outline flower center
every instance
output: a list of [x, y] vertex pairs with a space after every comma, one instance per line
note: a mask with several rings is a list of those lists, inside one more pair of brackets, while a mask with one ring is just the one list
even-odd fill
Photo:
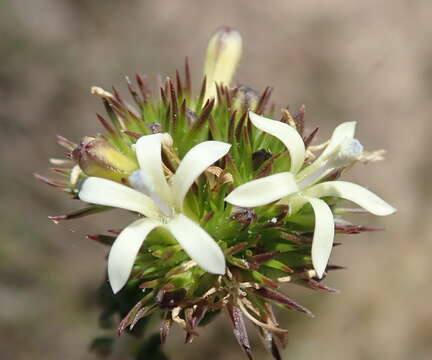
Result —
[[143, 193], [151, 198], [159, 209], [166, 217], [170, 217], [174, 215], [173, 210], [167, 203], [162, 200], [155, 190], [155, 187], [151, 179], [145, 171], [141, 169], [135, 171], [130, 175], [128, 179], [131, 186], [135, 189]]
[[356, 139], [347, 139], [341, 143], [341, 144], [338, 148], [339, 150], [332, 159], [330, 159], [328, 163], [334, 168], [337, 168], [345, 166], [356, 160], [363, 152], [363, 147], [360, 142]]
[[301, 181], [300, 181], [298, 185], [301, 190], [317, 182], [325, 176], [329, 174], [332, 170], [343, 167], [348, 165], [354, 161], [361, 155], [363, 151], [363, 147], [360, 142], [356, 139], [345, 139], [336, 149], [336, 150], [329, 155], [325, 161], [324, 165], [319, 168], [313, 172], [308, 176]]

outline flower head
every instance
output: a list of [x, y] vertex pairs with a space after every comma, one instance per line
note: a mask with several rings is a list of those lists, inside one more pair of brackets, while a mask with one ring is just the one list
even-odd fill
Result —
[[323, 276], [332, 249], [334, 236], [334, 219], [332, 211], [327, 203], [320, 198], [329, 197], [339, 197], [354, 202], [373, 214], [381, 216], [390, 215], [396, 211], [393, 207], [368, 190], [356, 184], [340, 181], [321, 181], [333, 171], [340, 169], [356, 161], [363, 152], [363, 148], [359, 141], [354, 138], [355, 122], [343, 123], [336, 128], [328, 144], [320, 156], [310, 166], [304, 163], [306, 155], [305, 147], [302, 137], [294, 128], [287, 124], [262, 117], [251, 112], [249, 115], [254, 126], [278, 139], [285, 145], [290, 156], [290, 172], [275, 174], [249, 182], [240, 186], [230, 193], [225, 200], [234, 205], [244, 207], [253, 207], [266, 205], [278, 200], [280, 204], [289, 206], [290, 214], [294, 214], [306, 204], [310, 204], [315, 214], [315, 226], [312, 247], [312, 262], [319, 278]]
[[172, 324], [177, 324], [185, 331], [187, 344], [196, 337], [198, 325], [204, 320], [209, 321], [223, 309], [233, 328], [233, 332], [243, 351], [251, 359], [251, 350], [244, 319], [248, 319], [258, 327], [260, 335], [275, 359], [281, 359], [279, 349], [284, 346], [287, 331], [279, 326], [272, 309], [273, 305], [311, 315], [310, 311], [282, 292], [281, 284], [287, 283], [329, 292], [336, 291], [321, 282], [324, 272], [341, 268], [328, 262], [336, 232], [355, 233], [376, 229], [346, 222], [335, 216], [347, 211], [336, 207], [341, 198], [352, 201], [371, 213], [382, 216], [391, 214], [396, 210], [367, 189], [352, 183], [335, 180], [358, 160], [379, 160], [383, 152], [365, 154], [359, 141], [354, 138], [355, 122], [340, 124], [325, 145], [310, 146], [318, 129], [306, 136], [304, 130], [304, 106], [293, 116], [283, 108], [281, 121], [274, 121], [274, 106], [269, 106], [271, 87], [259, 92], [247, 86], [230, 84], [241, 55], [241, 36], [234, 30], [223, 28], [212, 37], [209, 44], [201, 89], [198, 94], [193, 94], [189, 62], [185, 63], [184, 78], [177, 70], [174, 81], [168, 77], [155, 97], [143, 76], [137, 75], [134, 83], [127, 77], [127, 84], [132, 102], [125, 100], [115, 88], [110, 92], [94, 86], [91, 91], [101, 98], [109, 118], [97, 115], [105, 131], [104, 135], [87, 136], [78, 144], [60, 136], [57, 142], [68, 150], [67, 159], [51, 159], [52, 170], [61, 176], [60, 180], [37, 175], [40, 180], [87, 203], [83, 208], [68, 214], [50, 217], [56, 223], [118, 208], [131, 211], [131, 223], [122, 230], [109, 230], [103, 234], [89, 234], [88, 238], [109, 247], [108, 278], [112, 291], [107, 292], [110, 301], [103, 299], [104, 318], [120, 314], [123, 318], [118, 327], [119, 334], [127, 328], [131, 331], [142, 318], [155, 314], [161, 319], [161, 338], [163, 343]]

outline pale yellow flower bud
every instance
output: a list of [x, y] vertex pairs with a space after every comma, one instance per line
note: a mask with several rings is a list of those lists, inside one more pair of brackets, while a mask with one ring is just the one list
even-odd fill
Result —
[[204, 69], [204, 74], [207, 80], [206, 99], [211, 98], [216, 96], [216, 88], [215, 84], [223, 84], [229, 86], [233, 77], [241, 57], [242, 49], [242, 40], [239, 32], [228, 27], [222, 27], [212, 36], [208, 44], [205, 64]]
[[85, 137], [78, 147], [72, 152], [73, 157], [81, 169], [86, 175], [100, 177], [120, 182], [123, 178], [127, 178], [130, 174], [138, 168], [138, 166], [136, 162], [117, 150], [107, 141], [102, 138]]

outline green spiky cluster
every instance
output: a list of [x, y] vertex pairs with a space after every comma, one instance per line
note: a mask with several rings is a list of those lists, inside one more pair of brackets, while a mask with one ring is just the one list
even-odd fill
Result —
[[[225, 308], [235, 330], [235, 334], [244, 351], [250, 357], [250, 349], [243, 321], [243, 314], [254, 322], [275, 358], [280, 358], [278, 347], [283, 346], [286, 331], [278, 327], [271, 304], [287, 309], [311, 313], [279, 291], [280, 284], [288, 282], [326, 291], [334, 291], [316, 281], [310, 257], [314, 218], [310, 205], [290, 216], [287, 206], [272, 204], [252, 209], [235, 208], [223, 200], [233, 188], [251, 180], [290, 169], [290, 156], [280, 140], [253, 127], [248, 117], [248, 110], [274, 118], [274, 108], [268, 104], [272, 89], [266, 88], [260, 96], [245, 86], [231, 87], [217, 85], [217, 99], [205, 99], [206, 82], [204, 78], [199, 96], [192, 95], [189, 67], [186, 63], [184, 80], [177, 71], [174, 82], [168, 78], [157, 96], [153, 96], [142, 76], [137, 76], [135, 86], [128, 79], [128, 88], [135, 105], [129, 105], [115, 89], [110, 93], [97, 89], [93, 91], [102, 98], [109, 120], [98, 115], [106, 134], [85, 138], [79, 145], [60, 137], [58, 141], [69, 149], [69, 160], [54, 160], [65, 167], [52, 169], [64, 175], [66, 180], [62, 182], [38, 176], [43, 180], [76, 196], [83, 180], [90, 176], [104, 177], [127, 185], [129, 175], [138, 167], [133, 145], [141, 136], [159, 132], [171, 134], [173, 146], [164, 146], [162, 156], [167, 176], [174, 173], [182, 157], [195, 145], [207, 140], [217, 140], [232, 144], [231, 152], [206, 171], [191, 188], [185, 200], [185, 214], [196, 222], [215, 239], [226, 255], [228, 270], [225, 276], [208, 274], [197, 266], [191, 266], [191, 261], [179, 245], [165, 230], [158, 228], [149, 235], [137, 258], [132, 276], [126, 288], [116, 297], [116, 301], [129, 303], [131, 298], [139, 300], [123, 319], [119, 327], [120, 332], [135, 325], [140, 319], [152, 313], [163, 313], [161, 332], [163, 341], [173, 321], [177, 322], [186, 332], [186, 342], [192, 341], [200, 321]], [[283, 108], [281, 121], [292, 124], [303, 137], [306, 147], [310, 144], [317, 131], [304, 135], [304, 107], [294, 117]], [[51, 218], [56, 221], [74, 218], [111, 209], [103, 206], [90, 206], [72, 214]], [[110, 246], [118, 233], [89, 235], [89, 238]], [[358, 232], [365, 229], [357, 225], [338, 229], [347, 232]], [[325, 199], [331, 206], [336, 199]], [[340, 268], [329, 264], [328, 270]]]

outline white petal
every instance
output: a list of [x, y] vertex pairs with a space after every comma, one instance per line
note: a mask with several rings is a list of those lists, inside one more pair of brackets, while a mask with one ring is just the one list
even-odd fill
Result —
[[312, 206], [315, 216], [315, 224], [312, 247], [312, 262], [319, 278], [322, 277], [327, 265], [332, 249], [334, 237], [334, 220], [332, 212], [328, 205], [322, 200], [316, 198], [306, 197], [306, 198]]
[[352, 122], [345, 122], [336, 127], [332, 135], [329, 143], [318, 159], [323, 159], [333, 152], [339, 145], [348, 139], [353, 139], [355, 132], [356, 122], [354, 121]]
[[379, 197], [367, 189], [359, 185], [353, 183], [342, 181], [330, 181], [328, 182], [324, 182], [313, 186], [305, 191], [304, 194], [309, 196], [320, 197], [330, 196], [339, 197], [354, 202], [372, 214], [380, 216], [384, 216], [392, 214], [397, 210]]
[[156, 227], [161, 225], [161, 222], [151, 219], [141, 219], [132, 223], [121, 232], [113, 244], [110, 251], [108, 261], [108, 276], [113, 292], [117, 293], [127, 282], [131, 272], [137, 255], [142, 244], [150, 232]]
[[182, 208], [184, 198], [191, 185], [199, 176], [206, 169], [216, 161], [228, 153], [231, 145], [227, 143], [216, 141], [205, 141], [193, 147], [183, 158], [175, 174], [172, 178], [172, 191], [176, 206], [181, 210]]
[[145, 172], [149, 180], [153, 187], [153, 191], [157, 193], [160, 198], [170, 204], [171, 197], [170, 190], [163, 171], [161, 151], [162, 143], [165, 134], [159, 133], [158, 134], [146, 135], [138, 139], [135, 146], [137, 158], [141, 169]]
[[298, 191], [298, 188], [296, 182], [292, 173], [288, 172], [283, 172], [248, 182], [234, 189], [224, 200], [238, 207], [254, 207], [268, 204]]
[[305, 146], [302, 138], [298, 132], [294, 128], [287, 124], [260, 116], [252, 112], [249, 112], [250, 119], [254, 126], [255, 126], [261, 130], [274, 136], [280, 140], [285, 146], [290, 154], [291, 162], [291, 167], [290, 172], [297, 173], [303, 165], [305, 157]]
[[179, 214], [171, 219], [164, 227], [169, 230], [179, 243], [187, 254], [204, 270], [210, 273], [217, 274], [225, 274], [225, 258], [223, 252], [212, 237], [203, 229], [197, 224], [182, 214]]
[[83, 182], [79, 194], [79, 198], [83, 201], [94, 204], [120, 208], [140, 213], [148, 217], [158, 217], [159, 212], [153, 201], [149, 197], [138, 191], [110, 180], [94, 177], [90, 177]]

